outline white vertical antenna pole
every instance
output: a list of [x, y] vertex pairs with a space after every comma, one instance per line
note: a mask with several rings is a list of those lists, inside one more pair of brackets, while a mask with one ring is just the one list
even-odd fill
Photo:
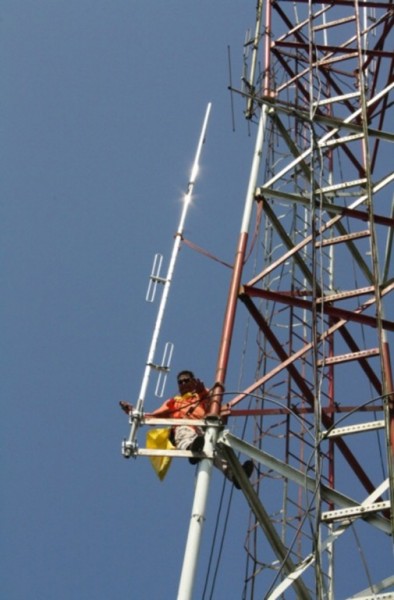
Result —
[[[193, 590], [197, 568], [201, 543], [203, 527], [205, 522], [206, 508], [213, 465], [212, 459], [203, 459], [199, 464], [197, 474], [195, 491], [188, 533], [179, 583], [178, 590], [177, 600], [191, 600], [193, 596]], [[206, 432], [204, 451], [212, 455], [216, 443], [217, 433], [217, 428], [208, 428]]]
[[[182, 569], [179, 583], [177, 600], [191, 600], [192, 598], [198, 559], [201, 545], [202, 530], [205, 519], [205, 511], [209, 489], [211, 473], [213, 463], [212, 459], [204, 459], [199, 464], [197, 475], [194, 499]], [[258, 175], [261, 162], [267, 112], [266, 105], [263, 105], [260, 116], [251, 170], [245, 202], [240, 235], [248, 235]], [[206, 427], [204, 452], [210, 453], [214, 452], [218, 433], [216, 427]]]
[[203, 145], [205, 141], [206, 133], [212, 103], [208, 103], [199, 140], [195, 157], [186, 193], [183, 200], [183, 206], [180, 220], [175, 238], [161, 299], [148, 355], [141, 386], [139, 396], [131, 421], [130, 433], [128, 439], [124, 441], [122, 450], [125, 457], [130, 457], [136, 450], [136, 434], [141, 418], [150, 376], [151, 372], [154, 367], [154, 358], [158, 339], [163, 319], [179, 249], [182, 239], [187, 212], [191, 202], [194, 186], [198, 172], [201, 153]]

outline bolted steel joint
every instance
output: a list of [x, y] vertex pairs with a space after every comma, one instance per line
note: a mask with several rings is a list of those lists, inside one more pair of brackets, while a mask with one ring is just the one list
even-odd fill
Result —
[[136, 442], [132, 442], [125, 440], [122, 443], [122, 453], [125, 458], [135, 457], [137, 453], [138, 449], [137, 444]]

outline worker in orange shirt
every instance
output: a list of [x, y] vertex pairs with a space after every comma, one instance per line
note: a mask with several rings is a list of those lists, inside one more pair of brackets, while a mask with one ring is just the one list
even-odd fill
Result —
[[[149, 417], [181, 419], [203, 419], [209, 411], [210, 402], [209, 391], [201, 381], [195, 377], [193, 371], [185, 370], [177, 374], [179, 394], [167, 400], [159, 407], [152, 412], [144, 414]], [[180, 450], [189, 450], [195, 453], [202, 452], [204, 445], [204, 433], [201, 427], [181, 424], [173, 427], [171, 434], [171, 441]], [[236, 487], [240, 487], [228, 466], [226, 461], [216, 457], [213, 462]], [[253, 462], [249, 460], [243, 464], [244, 471], [249, 478], [253, 471]], [[129, 403], [121, 401], [120, 406], [128, 415], [132, 413], [133, 408]], [[192, 465], [199, 462], [200, 458], [192, 456], [189, 460]]]

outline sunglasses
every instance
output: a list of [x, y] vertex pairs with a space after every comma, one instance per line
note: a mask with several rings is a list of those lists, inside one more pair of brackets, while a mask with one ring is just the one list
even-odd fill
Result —
[[178, 380], [178, 384], [183, 385], [181, 384], [185, 384], [191, 381], [191, 380], [190, 376], [189, 378], [180, 379]]

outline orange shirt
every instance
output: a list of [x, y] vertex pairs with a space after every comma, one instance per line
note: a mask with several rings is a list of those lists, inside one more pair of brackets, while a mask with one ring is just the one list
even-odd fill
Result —
[[166, 407], [170, 412], [169, 417], [179, 419], [186, 418], [193, 419], [200, 419], [204, 418], [209, 408], [208, 389], [200, 393], [193, 393], [189, 392], [183, 395], [178, 395], [171, 398], [164, 403], [163, 408]]

